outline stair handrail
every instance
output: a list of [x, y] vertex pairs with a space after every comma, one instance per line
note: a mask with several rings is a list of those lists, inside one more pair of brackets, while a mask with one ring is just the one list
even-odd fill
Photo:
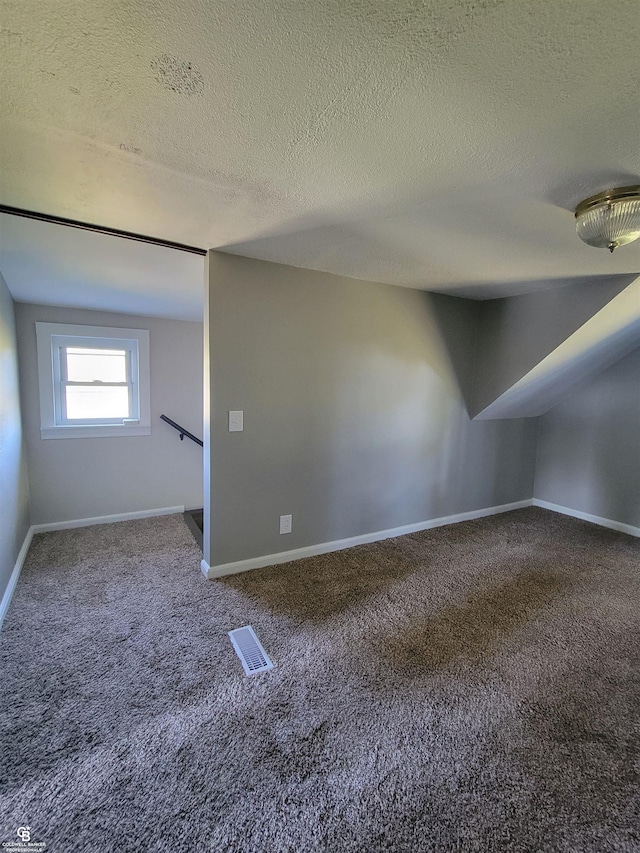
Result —
[[186, 435], [187, 437], [202, 447], [204, 446], [203, 441], [167, 416], [161, 413], [160, 419], [166, 422], [180, 433], [180, 440], [182, 441]]

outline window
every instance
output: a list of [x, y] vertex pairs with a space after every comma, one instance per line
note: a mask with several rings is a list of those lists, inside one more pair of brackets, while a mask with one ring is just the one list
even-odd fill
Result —
[[36, 322], [42, 438], [71, 438], [150, 434], [149, 379], [149, 331], [87, 326], [73, 326]]

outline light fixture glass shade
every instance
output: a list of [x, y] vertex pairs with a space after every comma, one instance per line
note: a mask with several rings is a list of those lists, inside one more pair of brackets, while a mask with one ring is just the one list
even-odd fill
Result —
[[575, 212], [577, 233], [584, 242], [594, 247], [607, 248], [612, 252], [617, 247], [634, 241], [640, 238], [640, 186], [638, 187], [626, 187], [605, 192], [586, 200], [579, 205]]

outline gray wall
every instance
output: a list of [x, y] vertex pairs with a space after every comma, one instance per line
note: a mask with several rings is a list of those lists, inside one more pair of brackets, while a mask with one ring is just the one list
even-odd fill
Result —
[[29, 527], [29, 502], [26, 457], [21, 420], [14, 308], [14, 303], [4, 280], [0, 274], [0, 600], [4, 592]]
[[[22, 388], [23, 411], [30, 472], [32, 523], [37, 524], [183, 505], [189, 508], [202, 506], [202, 449], [191, 441], [180, 442], [177, 432], [159, 420], [159, 414], [165, 413], [198, 436], [202, 433], [203, 400], [202, 393], [203, 373], [202, 324], [191, 322], [28, 304], [17, 304], [16, 309]], [[146, 329], [150, 331], [151, 415], [152, 433], [148, 436], [41, 440], [35, 321], [70, 323]]]
[[[210, 439], [210, 543], [205, 542], [205, 558], [211, 566], [363, 534], [532, 497], [537, 423], [533, 420], [470, 422], [454, 370], [465, 380], [474, 365], [468, 302], [450, 297], [434, 297], [420, 291], [367, 282], [214, 252], [209, 256], [209, 299], [208, 306], [211, 410]], [[245, 432], [228, 433], [228, 410], [245, 410]], [[293, 513], [293, 534], [278, 535], [278, 517]]]
[[634, 526], [640, 527], [640, 349], [637, 349], [570, 396], [540, 419], [535, 487], [534, 497], [569, 508]]

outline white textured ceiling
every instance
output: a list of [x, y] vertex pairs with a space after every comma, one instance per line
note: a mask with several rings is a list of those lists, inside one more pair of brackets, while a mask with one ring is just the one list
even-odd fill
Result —
[[636, 0], [429, 0], [213, 0], [65, 1], [2, 0], [2, 129], [0, 202], [209, 248], [214, 247], [288, 264], [480, 298], [527, 290], [568, 278], [640, 271], [640, 242], [610, 253], [585, 246], [576, 236], [571, 210], [580, 199], [612, 184], [640, 183], [640, 3]]
[[202, 256], [94, 232], [3, 214], [0, 218], [0, 269], [16, 301], [199, 321], [203, 319], [204, 291], [204, 260]]

